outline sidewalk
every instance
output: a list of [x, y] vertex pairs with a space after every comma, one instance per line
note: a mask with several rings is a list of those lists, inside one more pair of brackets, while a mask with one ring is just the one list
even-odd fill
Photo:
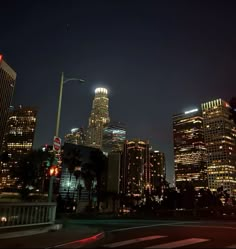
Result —
[[93, 228], [86, 226], [69, 227], [63, 228], [61, 230], [48, 232], [35, 235], [32, 235], [14, 238], [4, 239], [0, 239], [0, 248], [49, 248], [53, 247], [60, 248], [69, 248], [82, 247], [87, 244], [96, 242], [104, 237], [104, 232], [97, 228]]

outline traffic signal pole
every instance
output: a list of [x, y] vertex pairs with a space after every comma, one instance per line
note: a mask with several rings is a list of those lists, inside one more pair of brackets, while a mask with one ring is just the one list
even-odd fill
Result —
[[[60, 86], [59, 97], [58, 104], [57, 119], [56, 124], [56, 128], [55, 137], [59, 137], [60, 120], [61, 112], [62, 97], [63, 91], [63, 84], [69, 81], [78, 81], [83, 83], [86, 81], [82, 79], [74, 78], [64, 79], [64, 74], [63, 72], [61, 73]], [[51, 202], [52, 200], [53, 189], [53, 185], [55, 177], [55, 175], [51, 175], [50, 177], [49, 188], [48, 198], [48, 202]], [[55, 154], [55, 151], [54, 152]]]
[[[56, 128], [56, 132], [55, 136], [58, 137], [59, 133], [60, 118], [61, 112], [61, 108], [62, 96], [63, 88], [64, 78], [64, 74], [62, 71], [60, 83], [59, 99], [58, 106], [57, 117]], [[55, 177], [56, 176], [52, 175], [50, 176], [49, 187], [48, 198], [48, 202], [52, 202], [53, 189], [53, 185]]]
[[53, 189], [53, 185], [55, 177], [56, 176], [50, 176], [49, 186], [48, 201], [48, 202], [52, 202]]

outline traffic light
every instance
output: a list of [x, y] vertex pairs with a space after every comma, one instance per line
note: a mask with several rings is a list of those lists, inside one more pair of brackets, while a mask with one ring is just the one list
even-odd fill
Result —
[[49, 169], [49, 175], [52, 176], [56, 176], [60, 173], [59, 172], [58, 166], [52, 165]]

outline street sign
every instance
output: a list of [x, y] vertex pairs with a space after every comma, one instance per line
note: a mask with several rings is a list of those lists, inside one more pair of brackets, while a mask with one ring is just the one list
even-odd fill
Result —
[[61, 138], [54, 136], [53, 145], [53, 150], [59, 152], [61, 148]]

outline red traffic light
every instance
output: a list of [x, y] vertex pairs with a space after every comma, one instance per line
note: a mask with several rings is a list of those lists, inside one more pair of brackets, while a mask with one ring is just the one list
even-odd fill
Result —
[[58, 166], [54, 166], [54, 165], [50, 167], [49, 171], [49, 175], [52, 176], [57, 176], [59, 172]]

